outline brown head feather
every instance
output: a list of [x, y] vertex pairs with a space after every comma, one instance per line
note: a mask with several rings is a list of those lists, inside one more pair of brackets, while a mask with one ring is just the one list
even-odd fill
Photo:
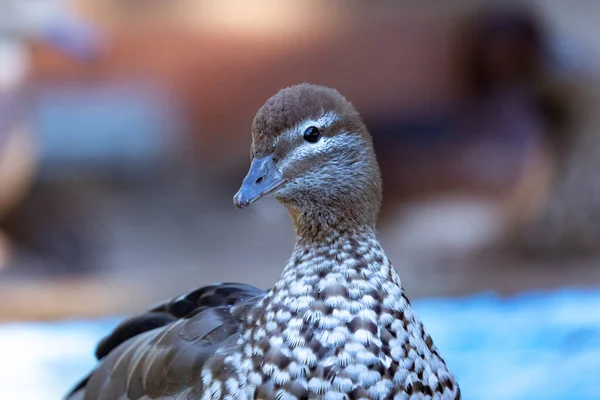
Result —
[[[287, 183], [273, 194], [290, 210], [298, 234], [303, 237], [325, 236], [333, 230], [361, 229], [374, 226], [381, 202], [381, 181], [379, 169], [373, 149], [371, 137], [355, 108], [336, 89], [304, 83], [280, 90], [258, 110], [252, 125], [252, 157], [260, 158], [272, 155]], [[318, 143], [306, 143], [302, 138], [302, 130], [313, 123], [319, 128], [320, 138]]]
[[292, 128], [303, 120], [310, 118], [316, 119], [326, 111], [333, 111], [343, 117], [328, 129], [322, 132], [322, 136], [327, 136], [341, 130], [359, 133], [365, 137], [370, 137], [358, 113], [351, 103], [347, 100], [335, 89], [308, 83], [303, 83], [282, 89], [270, 98], [257, 112], [252, 125], [253, 146], [252, 147], [253, 155], [262, 156], [270, 154], [276, 138], [284, 131]]

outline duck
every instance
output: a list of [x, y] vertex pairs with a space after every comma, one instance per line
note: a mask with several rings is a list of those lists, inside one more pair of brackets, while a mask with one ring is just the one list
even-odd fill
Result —
[[149, 311], [124, 321], [99, 343], [96, 352], [98, 363], [95, 369], [66, 396], [68, 400], [164, 399], [461, 399], [460, 386], [412, 306], [404, 290], [399, 276], [377, 239], [376, 224], [382, 197], [382, 180], [370, 134], [354, 106], [335, 89], [307, 82], [281, 89], [259, 109], [253, 120], [250, 169], [234, 199], [236, 208], [244, 208], [267, 196], [274, 196], [289, 212], [296, 234], [295, 246], [279, 278], [268, 291], [240, 283], [222, 283], [205, 286], [155, 306]]

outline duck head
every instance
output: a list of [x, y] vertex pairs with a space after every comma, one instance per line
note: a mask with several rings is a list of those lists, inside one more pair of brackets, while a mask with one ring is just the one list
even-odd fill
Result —
[[319, 223], [349, 222], [365, 224], [374, 224], [381, 203], [381, 178], [370, 136], [357, 111], [338, 91], [330, 88], [308, 84], [301, 84], [283, 89], [268, 100], [256, 113], [252, 126], [251, 167], [234, 199], [234, 204], [239, 208], [245, 207], [265, 196], [272, 194], [289, 209], [295, 221], [299, 223], [301, 218]]

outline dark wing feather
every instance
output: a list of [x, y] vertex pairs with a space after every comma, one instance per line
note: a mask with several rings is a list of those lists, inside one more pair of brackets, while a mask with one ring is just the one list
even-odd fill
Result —
[[96, 356], [99, 361], [120, 344], [130, 338], [142, 333], [172, 323], [178, 319], [188, 317], [194, 313], [198, 313], [209, 307], [230, 306], [250, 298], [263, 295], [263, 291], [253, 286], [236, 283], [220, 283], [203, 287], [158, 304], [146, 313], [126, 319], [120, 324], [107, 336], [101, 340], [96, 349]]
[[144, 332], [152, 330], [169, 324], [179, 319], [168, 313], [156, 312], [149, 311], [148, 313], [132, 317], [124, 321], [115, 328], [111, 334], [101, 340], [96, 349], [95, 357], [99, 360], [103, 358], [119, 345], [125, 341]]
[[95, 354], [100, 361], [98, 367], [87, 377], [79, 383], [67, 397], [69, 400], [82, 399], [137, 399], [145, 396], [152, 397], [201, 392], [200, 371], [205, 363], [226, 340], [237, 334], [240, 326], [239, 317], [250, 306], [264, 296], [264, 291], [248, 285], [232, 283], [224, 283], [203, 287], [156, 306], [146, 313], [125, 320], [100, 342]]

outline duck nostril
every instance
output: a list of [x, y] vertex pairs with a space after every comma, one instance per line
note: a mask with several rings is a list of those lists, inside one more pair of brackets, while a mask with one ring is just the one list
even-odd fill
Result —
[[255, 184], [259, 184], [263, 181], [263, 177], [258, 177], [260, 178], [256, 179]]

